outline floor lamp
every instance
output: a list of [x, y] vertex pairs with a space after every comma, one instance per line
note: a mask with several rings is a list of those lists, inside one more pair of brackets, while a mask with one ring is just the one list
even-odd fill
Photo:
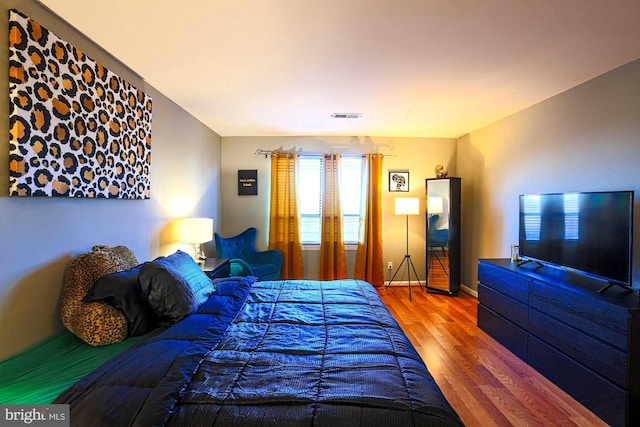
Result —
[[419, 198], [399, 197], [395, 199], [395, 215], [406, 215], [406, 253], [403, 259], [387, 285], [387, 290], [396, 276], [404, 267], [407, 273], [409, 290], [409, 296], [411, 301], [411, 272], [412, 270], [418, 283], [422, 290], [422, 286], [415, 268], [413, 264], [409, 253], [408, 232], [408, 215], [419, 215]]

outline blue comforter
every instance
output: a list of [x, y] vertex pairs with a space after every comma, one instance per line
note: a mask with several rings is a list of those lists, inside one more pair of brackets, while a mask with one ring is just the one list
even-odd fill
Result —
[[71, 403], [71, 425], [114, 426], [226, 426], [230, 425], [343, 426], [365, 425], [432, 426], [463, 425], [435, 383], [418, 354], [380, 299], [375, 289], [365, 282], [350, 280], [325, 282], [315, 281], [270, 281], [253, 283], [245, 278], [231, 278], [220, 283], [217, 291], [198, 311], [165, 330], [154, 335], [105, 364], [59, 396], [55, 403]]

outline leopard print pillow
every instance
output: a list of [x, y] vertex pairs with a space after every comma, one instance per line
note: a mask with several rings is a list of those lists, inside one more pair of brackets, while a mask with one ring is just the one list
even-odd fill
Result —
[[128, 336], [127, 321], [124, 314], [105, 302], [82, 302], [83, 298], [96, 280], [103, 276], [114, 272], [127, 270], [139, 264], [133, 252], [124, 246], [111, 247], [105, 246], [94, 246], [91, 252], [82, 254], [70, 262], [65, 275], [60, 314], [63, 325], [82, 340], [93, 346], [107, 345], [122, 341]]

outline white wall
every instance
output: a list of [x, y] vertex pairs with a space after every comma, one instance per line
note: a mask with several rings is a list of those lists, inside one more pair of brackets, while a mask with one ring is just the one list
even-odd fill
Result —
[[[202, 216], [219, 217], [220, 137], [153, 88], [107, 53], [44, 9], [37, 2], [0, 0], [0, 12], [6, 19], [0, 19], [0, 32], [8, 34], [7, 9], [15, 7], [150, 95], [153, 100], [151, 184], [151, 198], [147, 200], [110, 200], [8, 197], [8, 138], [0, 140], [0, 167], [0, 316], [0, 359], [17, 352], [62, 329], [57, 315], [65, 267], [72, 258], [98, 244], [116, 245], [121, 244], [130, 247], [141, 261], [169, 253], [179, 247], [173, 227], [176, 218], [187, 216]], [[3, 72], [0, 76], [0, 98], [8, 101], [8, 74]], [[1, 44], [0, 67], [8, 70], [8, 47], [6, 42]], [[8, 118], [8, 102], [0, 102], [0, 116]], [[0, 134], [8, 135], [8, 120], [0, 120]]]
[[640, 170], [640, 59], [628, 64], [459, 139], [458, 146], [457, 169], [463, 179], [463, 283], [477, 287], [477, 258], [508, 257], [511, 243], [518, 243], [518, 195], [524, 193], [582, 191], [636, 190], [634, 236], [636, 247], [634, 259], [634, 282], [640, 281], [640, 228], [639, 224]]
[[[455, 176], [456, 140], [441, 138], [336, 137], [222, 137], [222, 215], [220, 226], [223, 236], [232, 236], [251, 226], [258, 228], [257, 247], [264, 250], [267, 246], [269, 218], [269, 204], [270, 160], [254, 154], [258, 148], [270, 150], [281, 148], [287, 150], [294, 149], [309, 153], [340, 152], [344, 154], [361, 154], [369, 152], [378, 152], [391, 155], [383, 159], [383, 179], [384, 183], [383, 199], [384, 231], [383, 238], [385, 267], [387, 261], [392, 261], [395, 268], [402, 260], [406, 251], [406, 228], [405, 217], [394, 216], [394, 197], [399, 196], [421, 197], [421, 216], [409, 217], [409, 251], [421, 280], [425, 280], [425, 178], [435, 177], [435, 164], [442, 164], [449, 169], [450, 176]], [[238, 169], [258, 169], [258, 196], [237, 196], [237, 173]], [[409, 193], [388, 193], [388, 170], [410, 170]], [[306, 250], [303, 255], [304, 278], [314, 279], [318, 277], [319, 251]], [[353, 259], [356, 251], [349, 251], [347, 255], [347, 275], [353, 278]], [[385, 271], [387, 281], [391, 272]]]

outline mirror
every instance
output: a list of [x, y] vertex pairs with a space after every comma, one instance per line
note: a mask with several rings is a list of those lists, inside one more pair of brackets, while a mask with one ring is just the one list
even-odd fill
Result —
[[426, 179], [427, 209], [426, 218], [427, 223], [426, 250], [427, 291], [449, 295], [457, 295], [459, 288], [459, 258], [460, 178], [447, 178], [443, 179]]

